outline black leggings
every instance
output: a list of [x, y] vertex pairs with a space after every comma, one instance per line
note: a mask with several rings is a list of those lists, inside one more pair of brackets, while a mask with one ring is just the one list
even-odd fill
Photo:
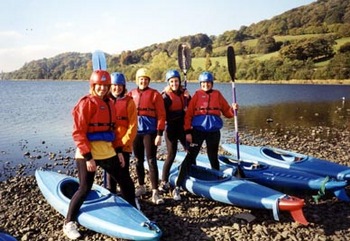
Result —
[[179, 140], [186, 151], [187, 149], [185, 133], [182, 126], [177, 127], [173, 126], [175, 127], [168, 127], [165, 133], [165, 138], [167, 150], [167, 157], [164, 163], [163, 169], [162, 172], [162, 181], [167, 182], [168, 182], [169, 174], [170, 170], [175, 158], [178, 148], [178, 142]]
[[152, 189], [158, 189], [158, 169], [156, 157], [157, 151], [157, 147], [155, 144], [156, 133], [152, 134], [137, 134], [135, 139], [133, 145], [134, 154], [137, 160], [136, 167], [137, 176], [139, 185], [145, 185], [145, 170], [144, 166], [145, 154], [146, 151], [146, 157], [148, 164], [149, 168], [149, 172]]
[[[91, 189], [94, 181], [95, 172], [87, 172], [86, 161], [85, 159], [77, 159], [76, 162], [77, 170], [78, 168], [79, 187], [73, 196], [70, 202], [68, 212], [66, 218], [66, 222], [75, 221], [77, 217], [79, 210]], [[97, 166], [101, 167], [115, 179], [118, 183], [125, 182], [120, 177], [116, 176], [116, 173], [119, 173], [120, 164], [116, 155], [114, 157], [103, 160], [95, 160]], [[134, 198], [134, 204], [130, 204], [136, 206]]]
[[192, 135], [192, 142], [189, 146], [187, 154], [181, 165], [179, 172], [178, 178], [176, 182], [176, 186], [182, 186], [184, 180], [188, 174], [191, 166], [196, 164], [196, 159], [199, 153], [201, 147], [204, 141], [206, 141], [207, 150], [207, 154], [212, 168], [218, 170], [219, 170], [218, 152], [220, 139], [221, 137], [220, 131], [210, 132], [206, 132], [195, 130], [193, 130]]
[[[133, 181], [131, 178], [129, 170], [130, 162], [130, 153], [128, 152], [123, 152], [124, 159], [125, 163], [125, 167], [121, 167], [117, 170], [115, 175], [116, 175], [118, 183], [119, 184], [122, 197], [132, 205], [134, 206], [136, 205], [135, 200], [135, 186]], [[116, 193], [116, 189], [117, 183], [110, 174], [106, 173], [106, 177], [104, 181], [105, 181], [106, 188], [112, 192], [112, 193]]]

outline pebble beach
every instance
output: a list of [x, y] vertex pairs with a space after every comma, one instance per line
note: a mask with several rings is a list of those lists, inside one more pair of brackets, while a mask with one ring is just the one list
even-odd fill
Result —
[[[167, 241], [187, 240], [204, 241], [238, 240], [242, 241], [249, 240], [257, 241], [272, 240], [276, 241], [289, 240], [325, 240], [344, 241], [350, 239], [350, 204], [338, 200], [329, 193], [316, 203], [310, 193], [301, 193], [293, 194], [305, 200], [304, 214], [310, 225], [305, 226], [294, 222], [289, 213], [280, 212], [280, 221], [275, 221], [271, 212], [267, 210], [251, 210], [220, 203], [192, 195], [187, 192], [182, 192], [182, 201], [173, 201], [171, 194], [164, 194], [165, 203], [161, 205], [154, 205], [150, 199], [150, 193], [140, 200], [141, 210], [149, 219], [156, 222], [163, 232], [162, 240]], [[62, 228], [64, 218], [47, 203], [37, 186], [34, 176], [26, 174], [26, 162], [18, 167], [17, 174], [0, 183], [0, 231], [9, 233], [18, 240], [25, 241], [46, 241], [69, 240], [63, 235]], [[240, 133], [240, 139], [242, 144], [259, 146], [264, 145], [272, 146], [295, 151], [350, 166], [350, 126], [346, 125], [340, 128], [322, 127], [317, 127], [302, 129], [296, 126], [282, 129], [266, 130], [259, 130]], [[74, 176], [76, 173], [71, 152], [58, 158], [48, 158], [48, 163], [45, 168], [61, 165], [63, 173]], [[80, 226], [82, 236], [80, 240], [99, 240], [114, 241], [123, 239], [112, 238], [86, 229]], [[164, 159], [166, 155], [164, 148], [159, 148], [159, 159]], [[131, 172], [136, 184], [133, 159], [131, 165]], [[96, 183], [101, 183], [101, 172], [97, 173]], [[150, 184], [147, 180], [147, 185], [150, 190]], [[253, 220], [245, 217], [252, 217], [253, 214]], [[221, 149], [220, 153], [225, 154]], [[350, 194], [350, 190], [346, 191]]]

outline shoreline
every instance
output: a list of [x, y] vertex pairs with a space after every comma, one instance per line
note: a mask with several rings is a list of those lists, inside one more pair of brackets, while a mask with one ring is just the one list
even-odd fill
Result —
[[297, 84], [316, 85], [350, 85], [350, 79], [346, 80], [274, 80], [276, 81], [270, 80], [262, 80], [258, 81], [252, 80], [241, 80], [243, 81], [238, 80], [236, 81], [237, 83], [250, 84]]
[[[292, 80], [235, 80], [235, 83], [244, 84], [287, 84], [285, 85], [291, 84], [295, 84], [316, 85], [350, 85], [350, 79], [342, 80], [300, 80], [294, 79]], [[88, 82], [88, 80], [65, 80], [43, 79], [17, 79], [15, 80], [2, 80], [5, 81], [56, 81], [61, 82], [65, 81], [82, 82]], [[199, 81], [195, 80], [186, 80], [190, 83], [196, 83]], [[158, 82], [164, 82], [164, 80], [153, 80], [151, 81]], [[216, 83], [231, 83], [230, 81], [224, 82], [219, 81]], [[128, 80], [128, 82], [135, 82], [132, 80]], [[1, 84], [1, 79], [0, 82]]]
[[[348, 221], [350, 210], [350, 204], [339, 201], [331, 195], [324, 196], [319, 203], [315, 203], [311, 195], [298, 193], [298, 197], [304, 198], [306, 204], [303, 210], [306, 218], [310, 223], [307, 227], [294, 222], [289, 213], [280, 212], [280, 221], [276, 222], [268, 210], [253, 210], [245, 209], [212, 201], [183, 192], [181, 201], [179, 202], [173, 200], [170, 194], [165, 196], [165, 205], [154, 205], [150, 200], [150, 194], [140, 200], [141, 209], [149, 219], [156, 222], [163, 232], [162, 241], [195, 240], [211, 241], [232, 240], [275, 241], [290, 240], [346, 240], [350, 235], [350, 225]], [[67, 240], [62, 231], [63, 217], [48, 204], [38, 189], [34, 176], [26, 176], [24, 171], [0, 183], [0, 215], [1, 219], [0, 230], [8, 232], [19, 240], [24, 241], [28, 240], [46, 241]], [[350, 126], [345, 126], [341, 128], [317, 127], [304, 129], [294, 126], [282, 131], [275, 130], [241, 133], [241, 143], [248, 145], [268, 145], [292, 150], [350, 166]], [[120, 241], [123, 239], [111, 238], [80, 227], [82, 235], [82, 240], [97, 240]], [[72, 160], [68, 160], [63, 166], [63, 173], [71, 175], [77, 175]], [[249, 213], [255, 216], [256, 220], [249, 222], [236, 216], [243, 213]], [[324, 141], [317, 133], [324, 131], [326, 128], [332, 137], [328, 141]], [[132, 160], [131, 167], [132, 176], [136, 185], [135, 164]], [[98, 171], [95, 183], [101, 184], [102, 172]], [[159, 152], [158, 158], [164, 158], [166, 153], [163, 147]], [[47, 168], [53, 168], [60, 160], [54, 160]], [[146, 174], [146, 185], [150, 190], [150, 183]]]

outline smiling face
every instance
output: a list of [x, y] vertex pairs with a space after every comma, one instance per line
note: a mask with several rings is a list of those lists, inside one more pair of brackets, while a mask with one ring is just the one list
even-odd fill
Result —
[[111, 87], [111, 91], [112, 95], [116, 97], [117, 96], [121, 95], [124, 90], [124, 85], [116, 84], [112, 84]]
[[180, 85], [180, 81], [178, 77], [172, 77], [174, 78], [170, 78], [168, 81], [168, 84], [172, 91], [176, 91], [178, 90]]
[[143, 90], [144, 89], [148, 87], [150, 82], [150, 79], [148, 77], [144, 76], [140, 76], [138, 79], [138, 85], [139, 89]]
[[109, 85], [107, 85], [95, 84], [94, 87], [94, 92], [96, 95], [97, 96], [101, 98], [105, 98], [103, 97], [108, 93], [109, 89]]
[[212, 89], [213, 87], [213, 83], [209, 81], [203, 81], [205, 82], [200, 82], [200, 88], [204, 91], [208, 91]]

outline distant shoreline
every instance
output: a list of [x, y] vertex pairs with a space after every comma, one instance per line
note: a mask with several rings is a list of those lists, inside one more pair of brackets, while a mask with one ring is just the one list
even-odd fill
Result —
[[[317, 85], [350, 85], [350, 79], [342, 80], [300, 80], [295, 79], [291, 80], [236, 80], [235, 83], [244, 84], [298, 84]], [[88, 82], [88, 80], [62, 80], [42, 79], [36, 79], [38, 80], [30, 79], [17, 79], [13, 81], [75, 81], [79, 82], [80, 81], [84, 81]], [[188, 80], [188, 82], [193, 83], [198, 82], [198, 80]], [[153, 80], [151, 81], [158, 82], [164, 82], [164, 80]], [[219, 83], [232, 83], [230, 82], [216, 82]], [[134, 82], [134, 80], [130, 80], [127, 82]]]
[[345, 79], [347, 80], [259, 80], [261, 81], [253, 80], [236, 80], [236, 83], [253, 84], [301, 84], [320, 85], [350, 85], [350, 79]]

